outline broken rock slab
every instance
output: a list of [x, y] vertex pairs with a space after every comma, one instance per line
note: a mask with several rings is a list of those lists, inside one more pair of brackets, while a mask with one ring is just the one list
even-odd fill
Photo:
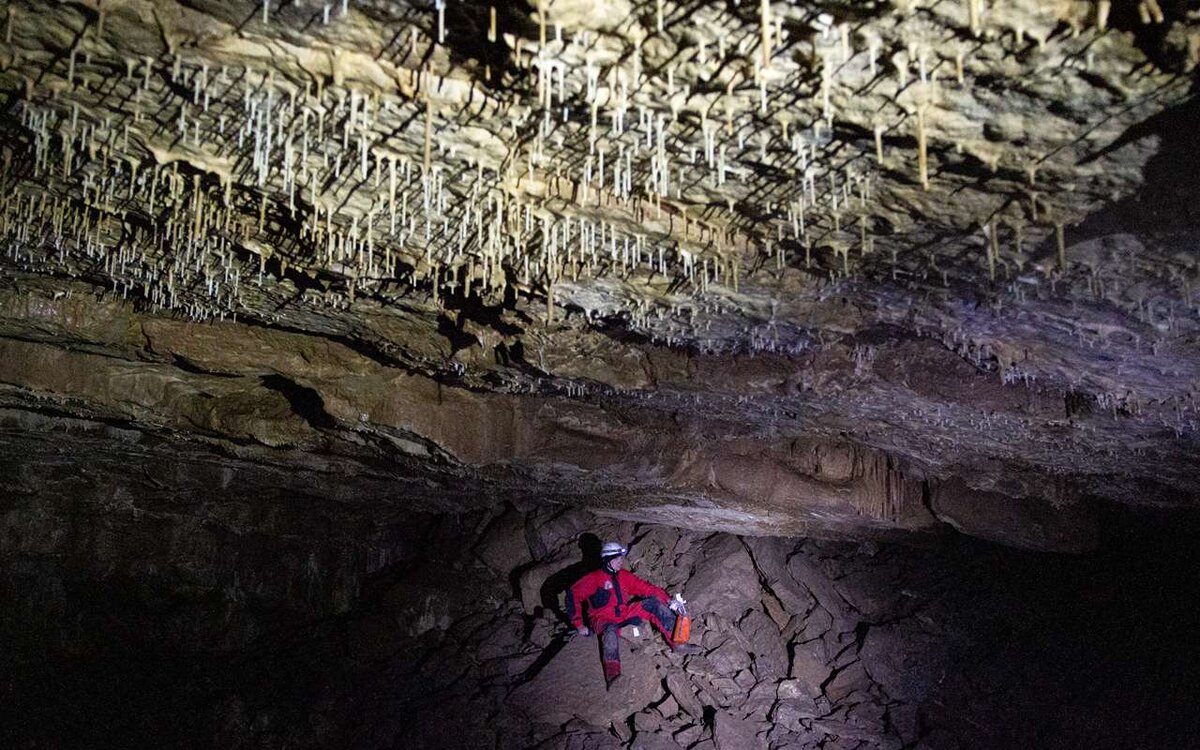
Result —
[[699, 560], [692, 576], [686, 585], [684, 597], [689, 601], [689, 612], [696, 614], [715, 614], [735, 623], [748, 610], [759, 605], [762, 589], [754, 564], [742, 543], [732, 536], [720, 535], [705, 543], [699, 552]]
[[532, 721], [561, 724], [576, 718], [592, 726], [605, 727], [614, 722], [624, 723], [630, 715], [637, 713], [663, 697], [662, 680], [657, 671], [653, 657], [641, 649], [630, 648], [626, 642], [622, 643], [622, 675], [618, 689], [607, 691], [602, 673], [598, 638], [574, 637], [528, 682], [517, 687], [509, 697], [508, 703]]
[[760, 747], [764, 744], [759, 738], [761, 733], [769, 727], [765, 723], [740, 718], [728, 712], [723, 711], [716, 714], [713, 721], [713, 739], [717, 750], [741, 750]]

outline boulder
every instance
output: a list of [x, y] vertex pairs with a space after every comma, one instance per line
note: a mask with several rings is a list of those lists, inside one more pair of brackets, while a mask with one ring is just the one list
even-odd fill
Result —
[[744, 702], [739, 705], [735, 713], [743, 717], [756, 716], [765, 717], [776, 700], [777, 692], [777, 683], [773, 680], [761, 680], [750, 689]]
[[699, 723], [693, 723], [675, 732], [673, 736], [676, 742], [682, 747], [689, 748], [693, 748], [697, 747], [696, 743], [699, 741], [705, 730]]
[[[657, 714], [663, 718], [669, 719], [679, 714], [681, 708], [678, 702], [671, 693], [664, 700], [655, 707]], [[668, 677], [667, 683], [670, 684], [670, 678]]]
[[786, 646], [775, 622], [762, 611], [755, 610], [749, 613], [739, 624], [738, 628], [748, 644], [753, 658], [755, 671], [760, 679], [766, 676], [781, 677], [786, 674], [788, 666], [788, 656]]
[[821, 606], [816, 606], [803, 620], [798, 635], [798, 640], [805, 641], [820, 639], [834, 626], [834, 619], [830, 612]]
[[507, 575], [516, 569], [531, 562], [532, 558], [525, 535], [525, 516], [511, 506], [507, 511], [492, 521], [484, 532], [480, 541], [475, 550], [476, 556], [490, 568], [502, 575]]
[[687, 677], [678, 672], [670, 672], [666, 678], [666, 686], [671, 696], [681, 709], [694, 719], [699, 720], [703, 718], [703, 707], [696, 697], [695, 691]]
[[657, 731], [663, 724], [663, 719], [656, 710], [650, 709], [632, 716], [633, 727], [639, 735], [646, 733], [652, 733]]
[[860, 691], [866, 691], [871, 686], [871, 680], [860, 662], [856, 662], [840, 670], [826, 686], [825, 691], [829, 699], [836, 704], [846, 700], [854, 693]]
[[770, 719], [773, 724], [794, 732], [802, 732], [807, 730], [803, 722], [809, 722], [815, 717], [821, 714], [820, 708], [815, 701], [801, 693], [796, 693], [794, 698], [780, 698], [771, 710]]
[[689, 603], [689, 612], [694, 614], [713, 613], [735, 622], [748, 610], [758, 605], [761, 597], [761, 585], [752, 560], [739, 540], [734, 537], [721, 535], [704, 544], [693, 574], [685, 586], [685, 597]]
[[785, 619], [783, 613], [788, 617], [796, 615], [803, 615], [811, 610], [815, 604], [813, 596], [804, 585], [796, 580], [788, 569], [787, 555], [796, 544], [773, 538], [747, 538], [744, 543], [751, 553], [753, 561], [770, 591], [764, 599], [771, 602], [770, 607], [781, 604], [782, 612], [771, 614], [774, 620]]
[[731, 677], [751, 665], [751, 656], [746, 649], [746, 644], [740, 643], [739, 639], [729, 638], [716, 648], [708, 652], [706, 656], [713, 671], [718, 675]]
[[790, 673], [790, 677], [797, 683], [805, 687], [806, 692], [815, 697], [821, 693], [820, 687], [829, 676], [832, 671], [823, 642], [818, 640], [807, 643], [798, 643], [794, 645]]
[[[818, 689], [815, 695], [810, 687], [799, 680], [790, 679], [781, 681], [778, 685], [776, 695], [776, 704], [772, 710], [772, 716], [775, 720], [783, 721], [782, 717], [788, 717], [794, 720], [805, 719], [820, 715], [821, 709], [816, 699], [821, 693]], [[789, 726], [795, 726], [793, 721]]]
[[829, 573], [823, 568], [818, 555], [809, 553], [807, 546], [804, 551], [793, 555], [788, 559], [787, 568], [793, 580], [800, 585], [811, 594], [817, 606], [809, 612], [809, 617], [819, 616], [822, 608], [834, 622], [858, 621], [853, 608], [839, 593]]

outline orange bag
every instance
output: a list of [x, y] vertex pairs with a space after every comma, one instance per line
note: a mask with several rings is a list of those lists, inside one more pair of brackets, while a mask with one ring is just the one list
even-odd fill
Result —
[[691, 618], [685, 614], [677, 615], [672, 637], [673, 642], [677, 644], [685, 643], [690, 639], [691, 622]]

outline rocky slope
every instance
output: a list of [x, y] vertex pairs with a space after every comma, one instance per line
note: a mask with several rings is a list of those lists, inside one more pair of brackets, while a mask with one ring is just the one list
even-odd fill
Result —
[[[4, 714], [0, 735], [7, 747], [520, 748], [615, 748], [737, 750], [748, 748], [1141, 748], [1185, 746], [1195, 732], [1196, 645], [1189, 635], [1193, 521], [1155, 522], [1129, 515], [1109, 519], [1103, 551], [1079, 557], [1028, 554], [953, 537], [922, 546], [745, 538], [597, 519], [584, 512], [537, 509], [449, 515], [407, 512], [388, 524], [364, 524], [360, 508], [286, 497], [234, 497], [204, 503], [178, 502], [132, 510], [96, 498], [64, 508], [29, 498], [21, 527], [64, 536], [53, 554], [6, 555], [0, 591], [11, 604], [2, 613]], [[627, 629], [622, 644], [625, 675], [619, 691], [605, 692], [595, 638], [569, 637], [560, 618], [561, 592], [588, 564], [601, 538], [630, 540], [634, 570], [690, 598], [700, 653], [685, 657], [669, 653], [656, 635]]]

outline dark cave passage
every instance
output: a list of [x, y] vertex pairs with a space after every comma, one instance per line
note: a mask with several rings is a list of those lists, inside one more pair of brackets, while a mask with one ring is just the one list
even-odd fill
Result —
[[[1121, 509], [1106, 513], [1101, 546], [1081, 556], [1023, 552], [952, 534], [917, 544], [736, 537], [607, 520], [579, 511], [535, 507], [488, 514], [416, 514], [373, 539], [370, 551], [335, 549], [356, 532], [318, 514], [290, 521], [292, 541], [272, 540], [271, 512], [234, 535], [203, 527], [182, 538], [162, 519], [114, 520], [126, 534], [148, 531], [140, 558], [111, 557], [103, 567], [68, 546], [58, 555], [7, 554], [2, 571], [3, 709], [0, 738], [5, 747], [675, 748], [1185, 748], [1200, 730], [1192, 703], [1199, 683], [1200, 643], [1193, 636], [1200, 518]], [[581, 562], [580, 539], [627, 539], [633, 572], [686, 596], [694, 616], [695, 655], [672, 654], [648, 627], [622, 631], [624, 675], [620, 690], [605, 692], [595, 639], [572, 635], [555, 610], [567, 578], [595, 564]], [[340, 540], [318, 555], [288, 554], [287, 547], [321, 549], [320, 538]], [[27, 498], [8, 507], [10, 520], [36, 503]], [[198, 564], [197, 549], [210, 545], [206, 563]], [[254, 556], [265, 543], [279, 554]]]

